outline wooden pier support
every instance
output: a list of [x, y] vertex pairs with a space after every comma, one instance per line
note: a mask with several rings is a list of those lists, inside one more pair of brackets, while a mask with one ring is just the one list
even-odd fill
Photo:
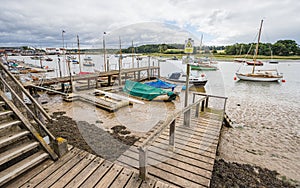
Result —
[[142, 180], [146, 180], [147, 174], [147, 170], [146, 166], [147, 167], [148, 154], [147, 150], [148, 152], [147, 148], [144, 148], [140, 147], [139, 150], [139, 175]]

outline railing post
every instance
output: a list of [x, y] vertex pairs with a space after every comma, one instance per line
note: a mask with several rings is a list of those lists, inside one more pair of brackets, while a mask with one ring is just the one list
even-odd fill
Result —
[[209, 97], [207, 96], [205, 104], [206, 109], [208, 106]]
[[142, 180], [146, 180], [147, 174], [147, 153], [148, 155], [147, 151], [147, 148], [143, 148], [139, 147], [139, 176]]
[[205, 101], [203, 100], [202, 99], [201, 106], [201, 111], [204, 112], [204, 107], [205, 103], [204, 105]]
[[190, 126], [191, 116], [190, 115], [191, 109], [190, 109], [185, 112], [184, 113], [184, 125], [188, 127]]
[[192, 100], [194, 104], [195, 100], [195, 93], [193, 93], [193, 100]]
[[174, 151], [175, 145], [175, 120], [176, 122], [175, 118], [170, 125], [169, 134], [169, 149], [172, 151]]
[[196, 108], [195, 117], [198, 118], [199, 117], [200, 103], [199, 101], [197, 105], [196, 104]]

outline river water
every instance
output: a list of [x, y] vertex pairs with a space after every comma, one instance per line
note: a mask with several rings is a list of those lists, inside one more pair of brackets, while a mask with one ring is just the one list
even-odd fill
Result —
[[[218, 62], [219, 71], [205, 72], [209, 80], [205, 88], [199, 91], [216, 95], [227, 96], [228, 100], [226, 108], [226, 112], [233, 122], [233, 128], [224, 128], [220, 145], [220, 157], [228, 161], [252, 164], [278, 171], [280, 175], [300, 181], [300, 109], [300, 61], [282, 61], [277, 66], [280, 72], [283, 73], [286, 82], [265, 83], [241, 81], [234, 80], [234, 74], [241, 65], [233, 62]], [[109, 130], [113, 126], [123, 124], [136, 135], [140, 136], [149, 130], [160, 120], [166, 117], [167, 113], [183, 106], [184, 91], [180, 93], [180, 98], [172, 103], [154, 102], [146, 102], [145, 100], [146, 105], [138, 104], [128, 107], [122, 108], [114, 113], [109, 113], [84, 103], [61, 103], [61, 98], [57, 97], [49, 97], [48, 107], [51, 111], [64, 110], [77, 121], [81, 120], [96, 124], [97, 127]], [[180, 61], [168, 60], [165, 62], [161, 62], [161, 75], [166, 76], [172, 72], [177, 71], [185, 70], [185, 66]], [[83, 71], [103, 70], [102, 59], [100, 55], [91, 55], [97, 65], [94, 67], [83, 67]], [[50, 56], [55, 60], [52, 62], [43, 62], [44, 65], [58, 70], [57, 56]], [[29, 57], [16, 57], [16, 59], [24, 59], [25, 62], [38, 65], [40, 61], [34, 60], [30, 60]], [[111, 68], [117, 68], [117, 58], [111, 57]], [[48, 78], [58, 76], [58, 71], [46, 74]], [[71, 65], [72, 72], [79, 72], [78, 65]], [[130, 66], [131, 58], [126, 58], [124, 66]], [[66, 66], [62, 66], [62, 73], [67, 76]], [[148, 59], [147, 58], [144, 58], [143, 62], [146, 67]], [[241, 71], [249, 69], [242, 67]], [[194, 71], [193, 74], [201, 74]], [[266, 64], [267, 67], [274, 66]], [[100, 118], [101, 122], [96, 123]]]

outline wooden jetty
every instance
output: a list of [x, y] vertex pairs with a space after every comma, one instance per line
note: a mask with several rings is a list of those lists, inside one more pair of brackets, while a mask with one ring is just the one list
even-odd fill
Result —
[[[87, 84], [90, 85], [90, 80], [95, 80], [96, 86], [97, 89], [99, 87], [99, 83], [103, 82], [104, 81], [100, 79], [103, 78], [107, 78], [107, 85], [110, 85], [113, 77], [114, 78], [119, 77], [120, 73], [120, 71], [118, 70], [110, 70], [112, 71], [103, 72], [99, 72], [81, 75], [73, 75], [70, 79], [70, 76], [58, 77], [57, 78], [45, 79], [37, 81], [26, 82], [22, 85], [26, 88], [31, 88], [37, 86], [48, 86], [60, 83], [66, 83], [71, 82], [71, 78], [73, 82], [78, 81], [87, 80]], [[138, 80], [142, 79], [141, 72], [145, 71], [146, 73], [147, 71], [147, 79], [149, 76], [149, 78], [154, 76], [154, 72], [157, 72], [157, 77], [160, 77], [160, 66], [149, 66], [145, 67], [135, 68], [123, 69], [121, 70], [121, 75], [124, 75], [125, 80], [127, 78], [129, 74], [134, 74], [132, 75], [137, 76], [133, 79]]]
[[[138, 171], [143, 179], [152, 178], [176, 187], [209, 187], [220, 134], [224, 115], [224, 109], [216, 110], [208, 109], [208, 99], [212, 97], [217, 97], [224, 100], [224, 108], [226, 104], [226, 98], [215, 96], [207, 95], [183, 110], [168, 117], [166, 121], [161, 121], [133, 146], [117, 159], [118, 164], [127, 166]], [[200, 110], [200, 103], [201, 105], [201, 113]]]

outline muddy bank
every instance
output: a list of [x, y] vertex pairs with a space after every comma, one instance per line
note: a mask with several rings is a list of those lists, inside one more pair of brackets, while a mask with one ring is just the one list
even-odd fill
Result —
[[64, 116], [65, 112], [54, 112], [52, 116], [54, 120], [53, 122], [47, 124], [47, 128], [57, 137], [62, 137], [68, 140], [68, 143], [74, 146], [104, 158], [111, 161], [115, 160], [134, 143], [140, 138], [134, 136], [128, 135], [131, 133], [123, 126], [115, 126], [109, 130], [106, 131], [99, 128], [93, 124], [89, 124], [88, 122], [82, 121], [77, 122], [70, 118], [71, 117]]
[[[278, 188], [292, 188], [296, 187], [296, 182], [290, 182], [281, 180], [277, 178], [279, 174], [278, 172], [269, 170], [268, 169], [250, 165], [248, 164], [242, 164], [227, 162], [222, 159], [214, 161], [215, 163], [211, 183], [211, 188], [227, 188], [235, 187], [233, 188], [246, 187], [244, 188], [253, 187]], [[297, 185], [300, 186], [300, 184]]]

